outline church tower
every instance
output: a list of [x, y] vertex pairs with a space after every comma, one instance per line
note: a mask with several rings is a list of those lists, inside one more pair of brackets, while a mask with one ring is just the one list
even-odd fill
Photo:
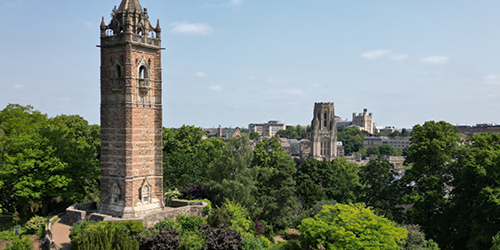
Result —
[[337, 155], [337, 128], [335, 118], [334, 103], [315, 103], [312, 124], [312, 132], [311, 139], [312, 143], [311, 154], [312, 157], [319, 160], [322, 159], [330, 160], [334, 159]]
[[100, 213], [125, 218], [134, 218], [150, 213], [163, 210], [162, 141], [162, 106], [161, 31], [159, 21], [155, 28], [150, 23], [147, 9], [142, 7], [138, 0], [122, 0], [121, 4], [113, 9], [111, 22], [107, 26], [103, 17], [101, 25], [101, 42], [100, 46], [101, 52], [101, 152]]

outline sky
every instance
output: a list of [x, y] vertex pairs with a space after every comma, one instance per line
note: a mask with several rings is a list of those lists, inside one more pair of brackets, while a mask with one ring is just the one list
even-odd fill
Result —
[[[352, 119], [352, 114], [368, 109], [377, 125], [409, 128], [430, 120], [443, 120], [453, 124], [500, 123], [500, 0], [467, 1], [463, 0], [410, 0], [404, 1], [378, 0], [140, 0], [141, 5], [147, 8], [153, 26], [159, 18], [162, 29], [163, 104], [163, 127], [179, 127], [184, 124], [205, 127], [246, 127], [251, 123], [279, 120], [289, 124], [310, 125], [315, 102], [335, 102], [335, 113], [343, 119]], [[0, 20], [3, 24], [0, 39], [0, 110], [10, 103], [30, 105], [51, 117], [63, 114], [79, 114], [92, 124], [100, 124], [100, 76], [99, 27], [102, 17], [109, 23], [113, 7], [120, 4], [120, 0], [0, 0]]]

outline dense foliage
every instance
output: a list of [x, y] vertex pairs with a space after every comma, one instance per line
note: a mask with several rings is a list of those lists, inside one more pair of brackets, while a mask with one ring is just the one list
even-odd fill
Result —
[[301, 242], [302, 249], [317, 249], [320, 244], [326, 249], [402, 249], [399, 244], [404, 244], [407, 237], [407, 230], [397, 227], [395, 223], [385, 218], [377, 216], [370, 208], [366, 208], [363, 204], [352, 204], [350, 205], [339, 204], [332, 206], [324, 206], [320, 213], [313, 218], [304, 219], [299, 229], [302, 231]]

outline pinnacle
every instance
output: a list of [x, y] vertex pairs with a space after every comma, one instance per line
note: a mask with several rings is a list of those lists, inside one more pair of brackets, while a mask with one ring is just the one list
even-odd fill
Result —
[[139, 2], [139, 0], [122, 0], [122, 1], [118, 9], [118, 11], [122, 11], [127, 10], [131, 12], [136, 11], [142, 11], [142, 8]]

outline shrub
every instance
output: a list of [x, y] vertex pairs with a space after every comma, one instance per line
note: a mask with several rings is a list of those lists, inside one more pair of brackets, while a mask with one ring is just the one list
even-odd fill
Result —
[[71, 244], [73, 250], [88, 249], [110, 249], [133, 250], [138, 249], [139, 245], [135, 237], [130, 237], [130, 235], [135, 235], [136, 230], [142, 227], [142, 223], [133, 221], [115, 222], [96, 222], [85, 220], [75, 224], [70, 233]]
[[167, 219], [161, 220], [153, 226], [153, 229], [158, 231], [162, 231], [165, 228], [170, 228], [178, 230], [179, 228], [179, 223], [172, 217], [168, 217]]
[[32, 242], [27, 237], [23, 237], [21, 238], [16, 238], [16, 239], [12, 241], [12, 245], [8, 243], [5, 249], [8, 250], [32, 250], [33, 248], [34, 247]]
[[152, 249], [161, 250], [177, 250], [181, 244], [181, 234], [178, 230], [173, 228], [166, 227], [157, 234], [150, 234], [143, 232], [149, 230], [144, 230], [137, 236], [139, 243], [139, 250], [148, 250]]
[[201, 235], [195, 232], [184, 232], [182, 236], [182, 241], [179, 249], [182, 250], [199, 250], [203, 249], [205, 241], [205, 239], [204, 235]]
[[285, 239], [290, 240], [300, 240], [300, 237], [302, 233], [299, 230], [295, 229], [287, 229], [285, 232]]
[[265, 247], [265, 243], [261, 241], [260, 237], [258, 236], [256, 237], [249, 233], [245, 233], [242, 237], [242, 250], [255, 250], [264, 249]]
[[171, 203], [172, 199], [176, 199], [180, 197], [181, 193], [177, 189], [171, 190], [167, 190], [169, 191], [165, 192], [164, 197], [167, 204], [168, 205], [172, 204]]
[[28, 233], [33, 234], [37, 234], [41, 231], [43, 231], [47, 221], [44, 217], [38, 216], [33, 216], [27, 223], [26, 221], [25, 227]]
[[204, 250], [235, 250], [239, 249], [242, 245], [242, 236], [235, 230], [230, 229], [226, 226], [222, 226], [214, 230], [208, 225], [203, 225], [200, 230], [206, 237], [204, 248]]
[[365, 249], [369, 247], [375, 249], [402, 249], [398, 244], [404, 244], [407, 237], [407, 231], [403, 228], [397, 227], [395, 223], [383, 217], [376, 216], [371, 208], [366, 208], [364, 204], [352, 204], [348, 205], [342, 204], [337, 204], [333, 206], [327, 205], [313, 218], [308, 218], [303, 220], [299, 228], [302, 232], [300, 244], [303, 249], [312, 249], [321, 244], [327, 249]]
[[181, 231], [184, 232], [188, 231], [197, 232], [199, 227], [200, 226], [207, 223], [205, 219], [203, 217], [192, 215], [179, 215], [177, 219], [177, 221], [181, 226]]

